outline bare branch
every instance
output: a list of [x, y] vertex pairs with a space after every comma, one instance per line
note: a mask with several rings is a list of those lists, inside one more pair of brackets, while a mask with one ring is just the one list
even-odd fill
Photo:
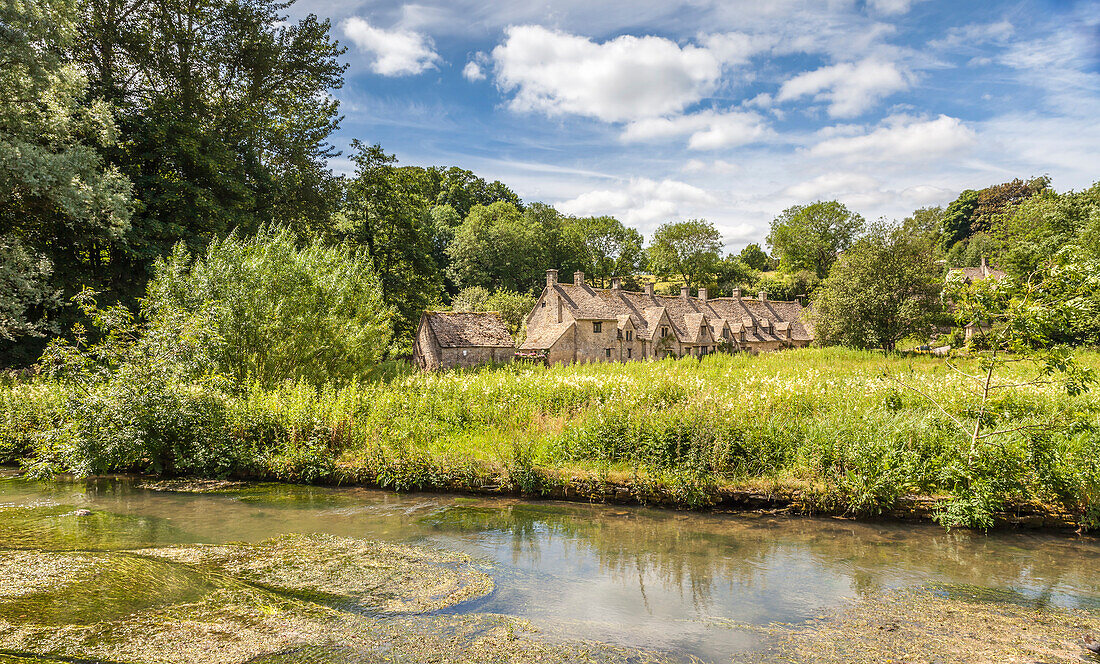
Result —
[[946, 415], [964, 432], [969, 433], [969, 428], [961, 421], [949, 412], [935, 399], [920, 389], [913, 387], [884, 372], [884, 376], [904, 388], [919, 394], [932, 403], [942, 412]]

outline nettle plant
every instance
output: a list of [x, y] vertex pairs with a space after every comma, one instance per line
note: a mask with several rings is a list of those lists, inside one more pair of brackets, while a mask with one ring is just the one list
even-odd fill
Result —
[[[941, 485], [951, 491], [951, 498], [940, 502], [934, 518], [947, 527], [957, 526], [987, 528], [994, 524], [994, 516], [1010, 498], [1031, 499], [1019, 478], [1037, 473], [1066, 475], [1052, 484], [1070, 484], [1074, 469], [1052, 467], [1053, 447], [1075, 424], [1052, 410], [1041, 418], [1012, 395], [1021, 390], [1055, 387], [1073, 396], [1086, 392], [1097, 379], [1093, 371], [1077, 362], [1062, 333], [1083, 316], [1091, 315], [1087, 304], [1069, 297], [1056, 281], [1064, 277], [1053, 265], [1024, 279], [1009, 277], [968, 281], [956, 272], [947, 278], [943, 295], [946, 305], [953, 311], [960, 354], [977, 358], [977, 370], [965, 368], [948, 358], [945, 365], [971, 386], [962, 408], [953, 408], [910, 383], [888, 375], [889, 379], [929, 401], [969, 440], [958, 457], [944, 467]], [[1027, 379], [1002, 379], [1007, 364], [1030, 363], [1035, 369]], [[1090, 523], [1100, 520], [1099, 505], [1077, 505]], [[1097, 487], [1082, 492], [1087, 496], [1095, 494]], [[1094, 483], [1096, 478], [1079, 480]]]

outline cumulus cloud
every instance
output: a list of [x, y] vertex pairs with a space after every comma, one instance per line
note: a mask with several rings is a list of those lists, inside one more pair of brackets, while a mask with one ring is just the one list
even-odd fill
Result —
[[359, 50], [370, 54], [374, 57], [370, 67], [375, 73], [385, 76], [396, 76], [415, 75], [435, 66], [439, 57], [430, 38], [420, 33], [400, 29], [388, 30], [377, 28], [361, 17], [352, 17], [342, 22], [341, 27], [345, 36], [354, 43]]
[[478, 81], [483, 80], [487, 77], [485, 71], [488, 67], [489, 63], [487, 54], [483, 52], [477, 52], [467, 63], [462, 71], [464, 78], [470, 81]]
[[668, 179], [658, 181], [646, 178], [634, 178], [623, 188], [591, 191], [557, 205], [558, 209], [567, 214], [582, 216], [611, 214], [630, 225], [647, 226], [656, 222], [665, 221], [679, 216], [683, 208], [698, 205], [714, 204], [714, 198], [704, 190], [684, 182]]
[[818, 200], [825, 198], [835, 198], [843, 194], [862, 193], [879, 189], [878, 181], [869, 176], [853, 173], [844, 173], [827, 173], [810, 180], [786, 188], [782, 193], [793, 198], [807, 201]]
[[667, 118], [646, 118], [629, 123], [620, 138], [625, 142], [649, 141], [689, 135], [688, 148], [698, 150], [709, 150], [740, 145], [756, 141], [771, 133], [762, 117], [754, 112], [726, 112], [704, 111], [698, 113]]
[[855, 160], [892, 161], [911, 161], [944, 156], [973, 146], [976, 142], [975, 132], [957, 119], [942, 114], [934, 120], [921, 120], [903, 116], [888, 118], [884, 125], [864, 134], [829, 138], [810, 148], [811, 155], [823, 157], [838, 157]]
[[508, 27], [504, 41], [492, 51], [499, 86], [506, 92], [513, 92], [512, 108], [522, 111], [540, 111], [549, 114], [577, 114], [614, 122], [673, 114], [700, 100], [716, 87], [722, 72], [722, 62], [716, 54], [707, 49], [692, 45], [681, 46], [674, 41], [654, 36], [639, 37], [626, 35], [601, 43], [582, 37], [533, 25]]
[[868, 0], [867, 5], [874, 11], [878, 13], [890, 15], [900, 15], [908, 12], [914, 0]]
[[713, 173], [722, 174], [735, 173], [741, 171], [742, 167], [737, 164], [724, 160], [718, 159], [711, 162], [707, 162], [699, 159], [689, 159], [681, 168], [682, 171], [688, 173]]
[[908, 77], [893, 63], [871, 58], [856, 63], [843, 63], [824, 67], [797, 75], [783, 83], [775, 100], [780, 102], [791, 101], [809, 95], [816, 100], [829, 103], [828, 112], [833, 117], [854, 117], [860, 115], [889, 94], [906, 89], [909, 85]]

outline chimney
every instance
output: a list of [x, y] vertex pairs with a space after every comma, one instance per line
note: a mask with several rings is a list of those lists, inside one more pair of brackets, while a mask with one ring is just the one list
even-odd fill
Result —
[[706, 303], [708, 298], [708, 292], [707, 288], [698, 288], [698, 298], [704, 303]]
[[988, 265], [986, 257], [983, 255], [981, 258], [981, 267], [983, 276], [988, 276], [990, 271]]
[[654, 282], [649, 282], [645, 284], [645, 294], [649, 296], [654, 296]]
[[738, 288], [737, 289], [733, 289], [732, 294], [733, 298], [739, 301], [741, 300], [741, 290], [742, 289]]
[[617, 277], [611, 277], [611, 289], [615, 291], [621, 290], [621, 279]]
[[548, 269], [546, 275], [546, 285], [548, 288], [556, 285], [558, 280], [558, 270], [554, 269]]
[[585, 283], [584, 279], [585, 275], [583, 271], [578, 271], [574, 273], [574, 280], [573, 282], [575, 286], [583, 286]]
[[760, 301], [762, 302], [766, 302], [767, 300], [767, 295], [766, 291], [759, 291], [758, 296]]
[[680, 296], [685, 299], [689, 297], [690, 291], [689, 287], [686, 285], [682, 285], [680, 292]]

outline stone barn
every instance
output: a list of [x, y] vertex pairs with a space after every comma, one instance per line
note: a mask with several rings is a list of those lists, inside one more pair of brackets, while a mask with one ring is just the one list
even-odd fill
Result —
[[430, 311], [423, 314], [418, 327], [412, 360], [422, 370], [433, 370], [457, 367], [471, 367], [486, 363], [512, 361], [515, 351], [513, 339], [504, 322], [496, 312], [458, 312]]

